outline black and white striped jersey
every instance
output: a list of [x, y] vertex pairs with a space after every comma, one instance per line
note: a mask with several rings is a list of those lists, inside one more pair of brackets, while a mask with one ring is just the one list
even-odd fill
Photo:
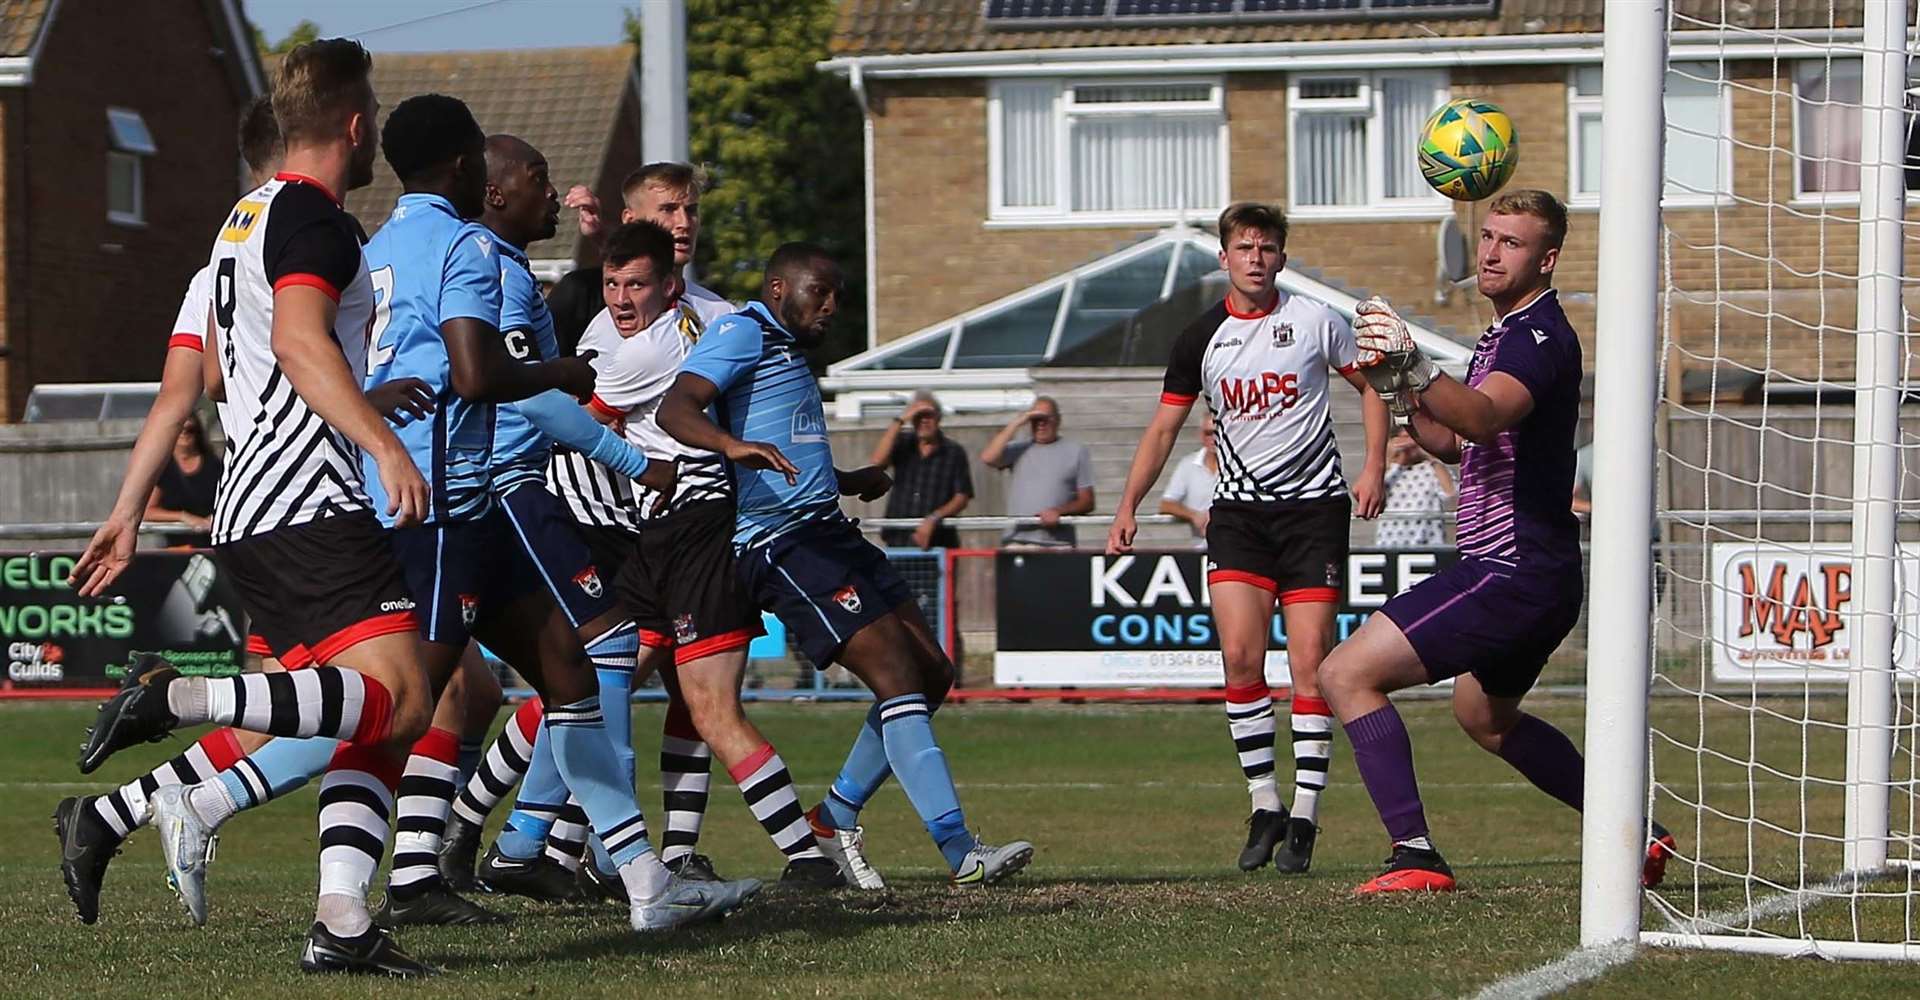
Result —
[[1224, 300], [1191, 323], [1174, 343], [1163, 387], [1163, 403], [1188, 406], [1203, 395], [1216, 421], [1219, 474], [1214, 502], [1271, 503], [1345, 496], [1348, 491], [1336, 445], [1328, 398], [1329, 370], [1352, 372], [1357, 351], [1350, 323], [1323, 302], [1282, 292], [1271, 309], [1253, 314], [1236, 314]]
[[[600, 312], [582, 334], [577, 350], [595, 350], [596, 392], [590, 405], [600, 415], [621, 421], [627, 442], [650, 457], [679, 459], [678, 477], [674, 496], [663, 514], [695, 502], [732, 498], [731, 480], [724, 459], [713, 453], [688, 449], [658, 428], [654, 415], [694, 343], [709, 324], [736, 310], [731, 303], [696, 285], [692, 287], [651, 325], [626, 338], [620, 335], [607, 311]], [[549, 475], [550, 486], [581, 523], [636, 530], [653, 516], [654, 493], [570, 449], [556, 448]]]
[[368, 334], [376, 298], [354, 221], [325, 187], [308, 177], [282, 172], [234, 205], [214, 244], [210, 260], [214, 319], [226, 399], [218, 408], [230, 444], [216, 500], [212, 537], [216, 545], [370, 506], [360, 477], [357, 447], [318, 417], [295, 391], [277, 361], [271, 344], [275, 292], [298, 284], [318, 289], [339, 303], [331, 334], [357, 385], [366, 375]]

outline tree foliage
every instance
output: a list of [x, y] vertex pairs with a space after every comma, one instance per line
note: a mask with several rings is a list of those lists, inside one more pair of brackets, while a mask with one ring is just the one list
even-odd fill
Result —
[[269, 55], [283, 55], [300, 45], [317, 40], [321, 37], [321, 29], [314, 21], [302, 19], [280, 41], [270, 44], [257, 25], [252, 28], [256, 47], [263, 58]]
[[[828, 343], [814, 355], [817, 364], [847, 356], [865, 347], [864, 226], [861, 112], [845, 80], [814, 68], [826, 56], [835, 18], [835, 0], [686, 0], [690, 157], [710, 169], [714, 183], [702, 199], [703, 227], [697, 263], [703, 282], [736, 302], [758, 297], [765, 261], [782, 242], [805, 239], [823, 244], [840, 260], [849, 288]], [[628, 15], [629, 40], [639, 44], [639, 19]]]

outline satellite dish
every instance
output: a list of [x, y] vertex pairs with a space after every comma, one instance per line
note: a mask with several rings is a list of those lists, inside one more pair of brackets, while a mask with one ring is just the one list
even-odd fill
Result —
[[1471, 263], [1469, 257], [1467, 241], [1454, 215], [1448, 215], [1440, 221], [1437, 233], [1438, 278], [1443, 285], [1460, 283], [1471, 276]]

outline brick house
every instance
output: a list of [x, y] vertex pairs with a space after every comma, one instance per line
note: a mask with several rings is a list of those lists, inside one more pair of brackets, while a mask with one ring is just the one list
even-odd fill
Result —
[[6, 238], [0, 244], [0, 421], [20, 420], [31, 387], [44, 383], [154, 380], [183, 288], [206, 259], [213, 235], [245, 179], [234, 138], [239, 111], [266, 83], [239, 0], [177, 0], [171, 3], [113, 4], [79, 0], [6, 0], [0, 3], [0, 208]]
[[[1448, 98], [1472, 95], [1498, 102], [1517, 122], [1521, 156], [1512, 185], [1559, 192], [1575, 210], [1557, 284], [1592, 356], [1600, 130], [1601, 0], [1344, 0], [1340, 4], [1251, 0], [845, 0], [826, 67], [846, 76], [867, 109], [870, 332], [877, 349], [1184, 219], [1205, 223], [1228, 200], [1261, 199], [1284, 205], [1296, 224], [1288, 248], [1293, 264], [1342, 289], [1383, 294], [1466, 343], [1493, 318], [1466, 276], [1481, 205], [1449, 202], [1428, 190], [1415, 167], [1416, 132], [1429, 111]], [[1668, 266], [1674, 367], [1705, 372], [1711, 357], [1756, 369], [1769, 381], [1844, 379], [1851, 375], [1857, 169], [1857, 113], [1825, 102], [1858, 103], [1861, 0], [1792, 0], [1752, 4], [1677, 0], [1668, 92]], [[1449, 245], [1468, 265], [1448, 275]]]
[[[562, 196], [573, 183], [593, 188], [617, 222], [621, 180], [641, 163], [639, 82], [635, 51], [630, 45], [594, 47], [375, 55], [372, 79], [384, 113], [409, 96], [438, 92], [464, 100], [486, 132], [515, 134], [542, 151], [549, 161], [551, 180]], [[575, 212], [562, 210], [555, 237], [528, 249], [535, 272], [549, 282], [573, 267], [598, 261], [596, 246], [580, 237]], [[399, 181], [383, 162], [376, 165], [374, 183], [348, 195], [347, 206], [372, 234], [385, 221], [401, 192]]]

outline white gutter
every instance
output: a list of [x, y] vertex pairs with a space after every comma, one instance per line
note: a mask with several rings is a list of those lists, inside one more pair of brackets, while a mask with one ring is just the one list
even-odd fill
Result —
[[222, 0], [221, 6], [234, 46], [245, 46], [234, 54], [242, 65], [242, 72], [250, 91], [250, 96], [257, 96], [266, 92], [268, 88], [258, 54], [253, 48], [253, 37], [243, 11], [239, 10], [239, 0]]
[[867, 350], [871, 351], [878, 346], [877, 313], [877, 229], [875, 205], [875, 135], [862, 66], [856, 61], [848, 70], [849, 84], [862, 112], [863, 152], [863, 189], [866, 334]]
[[[856, 67], [872, 78], [991, 77], [1043, 74], [1077, 76], [1081, 75], [1421, 67], [1430, 66], [1598, 63], [1603, 55], [1601, 33], [1562, 33], [1558, 34], [1396, 38], [1354, 40], [1090, 47], [840, 56], [815, 64], [826, 71], [850, 75]], [[1671, 60], [1755, 59], [1807, 57], [1860, 48], [1860, 30], [1803, 29], [1769, 32], [1730, 30], [1675, 33], [1670, 50]]]

